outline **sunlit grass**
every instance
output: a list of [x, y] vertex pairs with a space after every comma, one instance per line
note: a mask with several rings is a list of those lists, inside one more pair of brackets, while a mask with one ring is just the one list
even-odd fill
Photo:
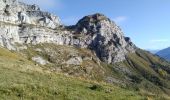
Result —
[[10, 51], [4, 49], [0, 49], [1, 52], [0, 55], [0, 97], [1, 99], [10, 100], [16, 100], [21, 99], [28, 100], [26, 99], [37, 100], [57, 100], [55, 99], [64, 100], [116, 100], [141, 100], [146, 98], [144, 97], [143, 97], [133, 91], [129, 91], [124, 89], [101, 82], [87, 80], [83, 78], [76, 78], [63, 75], [64, 74], [54, 73], [50, 72], [38, 66], [35, 66], [32, 62], [28, 61], [18, 54], [13, 53]]

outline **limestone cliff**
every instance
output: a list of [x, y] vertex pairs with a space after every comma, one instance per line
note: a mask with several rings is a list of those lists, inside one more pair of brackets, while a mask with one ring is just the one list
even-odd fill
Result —
[[103, 61], [108, 63], [112, 63], [119, 62], [125, 60], [126, 53], [127, 54], [133, 52], [135, 52], [135, 46], [130, 40], [130, 38], [126, 37], [124, 37], [124, 35], [120, 28], [115, 23], [105, 16], [101, 14], [95, 14], [87, 16], [86, 16], [79, 21], [76, 25], [70, 26], [65, 26], [61, 24], [59, 17], [54, 15], [50, 13], [41, 11], [39, 7], [36, 5], [28, 5], [24, 3], [16, 1], [17, 0], [1, 0], [0, 3], [0, 31], [0, 45], [7, 48], [11, 50], [18, 50], [22, 48], [26, 48], [25, 44], [36, 45], [34, 44], [45, 43], [54, 43], [58, 45], [69, 45], [78, 47], [83, 48], [88, 48], [94, 51], [95, 51], [96, 55]]

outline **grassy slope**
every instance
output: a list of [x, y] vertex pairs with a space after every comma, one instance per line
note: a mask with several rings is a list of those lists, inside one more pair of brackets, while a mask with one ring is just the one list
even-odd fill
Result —
[[[80, 77], [84, 76], [80, 74], [79, 73], [84, 73], [86, 75], [85, 78], [94, 77], [90, 79], [96, 80], [99, 79], [100, 81], [105, 79], [105, 77], [110, 76], [114, 78], [119, 81], [121, 82], [115, 83], [129, 90], [136, 90], [142, 94], [151, 97], [164, 99], [161, 97], [167, 97], [167, 94], [170, 93], [169, 86], [169, 80], [167, 79], [169, 76], [168, 72], [162, 68], [162, 65], [167, 65], [169, 66], [167, 62], [163, 61], [159, 58], [145, 51], [141, 50], [137, 50], [137, 52], [132, 54], [127, 55], [127, 61], [121, 62], [120, 64], [110, 65], [104, 64], [102, 62], [101, 66], [97, 65], [93, 60], [91, 61], [87, 61], [83, 62], [81, 66], [76, 66], [77, 70], [74, 71], [74, 66], [70, 66], [66, 68], [69, 71], [73, 71], [73, 73], [77, 73], [79, 77]], [[25, 51], [24, 52], [28, 57], [28, 59], [36, 55], [40, 55], [48, 60], [52, 61], [52, 64], [53, 65], [49, 68], [55, 68], [58, 64], [54, 62], [53, 61], [58, 61], [60, 67], [61, 62], [65, 60], [69, 59], [69, 55], [91, 56], [95, 56], [88, 50], [83, 49], [83, 50], [76, 48], [64, 46], [59, 46], [52, 44], [42, 44], [34, 47], [31, 47]], [[55, 52], [53, 55], [54, 55], [54, 57], [50, 57], [46, 54], [52, 54], [48, 52], [39, 52], [35, 51], [35, 48], [38, 48], [42, 50], [46, 48], [47, 48]], [[127, 74], [123, 72], [119, 72], [120, 69], [124, 69], [120, 67], [123, 66], [128, 68], [126, 69], [130, 69], [132, 73], [130, 76]], [[92, 73], [87, 73], [87, 74], [82, 71], [81, 68], [89, 68], [87, 67], [92, 65], [93, 69], [91, 69]], [[153, 64], [157, 64], [159, 68], [155, 69], [152, 66]], [[114, 70], [114, 66], [115, 68], [116, 66], [121, 68], [118, 70]], [[102, 69], [105, 73], [106, 74], [101, 74], [101, 72], [98, 72]], [[48, 71], [48, 66], [42, 66], [45, 67]], [[126, 78], [129, 76], [128, 78], [132, 78], [130, 80]], [[64, 69], [64, 65], [62, 65], [63, 67]], [[68, 73], [67, 72], [63, 72], [66, 73]]]
[[[135, 53], [127, 55], [126, 60], [122, 62], [118, 63], [117, 63], [114, 65], [104, 65], [111, 69], [113, 71], [108, 74], [115, 76], [113, 77], [118, 77], [115, 79], [123, 80], [122, 84], [123, 83], [126, 83], [125, 88], [130, 89], [134, 89], [138, 91], [140, 91], [141, 94], [148, 95], [149, 97], [160, 98], [160, 100], [164, 100], [165, 99], [170, 100], [170, 97], [167, 95], [170, 95], [170, 63], [148, 52], [138, 49]], [[125, 72], [126, 69], [130, 70], [130, 74]], [[117, 67], [121, 68], [117, 70]]]
[[137, 82], [137, 86], [139, 87], [141, 91], [145, 90], [145, 92], [151, 92], [155, 95], [157, 96], [164, 95], [170, 95], [170, 72], [168, 72], [170, 68], [170, 64], [167, 62], [163, 60], [158, 57], [151, 54], [145, 51], [141, 50], [136, 50], [138, 51], [134, 54], [131, 54], [127, 57], [128, 61], [125, 61], [124, 64], [128, 65], [129, 69], [134, 70], [132, 71], [136, 73], [133, 74], [142, 80], [139, 82]]
[[[69, 46], [64, 46], [52, 44], [40, 44], [38, 45], [29, 47], [28, 49], [22, 51], [22, 53], [26, 55], [27, 58], [31, 60], [32, 57], [36, 56], [40, 56], [44, 58], [44, 59], [49, 61], [50, 63], [42, 67], [44, 67], [48, 69], [56, 71], [56, 69], [60, 69], [59, 71], [66, 74], [78, 77], [88, 78], [95, 80], [103, 80], [105, 72], [105, 70], [102, 65], [101, 67], [98, 63], [97, 57], [89, 50], [85, 49], [77, 48]], [[86, 60], [83, 59], [83, 62], [79, 65], [66, 64], [62, 62], [66, 62], [71, 58], [75, 58], [72, 56], [76, 56], [84, 58], [89, 58], [89, 61], [88, 59]], [[36, 49], [40, 49], [42, 51], [36, 51]]]
[[141, 97], [137, 92], [126, 90], [119, 87], [110, 85], [108, 84], [95, 82], [86, 80], [67, 77], [61, 74], [52, 73], [41, 68], [42, 67], [36, 66], [31, 62], [27, 60], [20, 55], [15, 53], [13, 53], [5, 49], [0, 48], [0, 98], [6, 100], [11, 100], [9, 99], [15, 100], [22, 99], [41, 100], [45, 99], [46, 100], [56, 99], [65, 100], [100, 100], [138, 100], [145, 99], [145, 97]]

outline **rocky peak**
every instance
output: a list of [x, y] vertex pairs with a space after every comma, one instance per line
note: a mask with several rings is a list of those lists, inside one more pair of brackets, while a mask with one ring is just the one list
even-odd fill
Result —
[[1, 2], [3, 2], [9, 5], [12, 4], [17, 3], [17, 0], [1, 0]]
[[95, 14], [91, 15], [89, 15], [84, 17], [80, 20], [78, 21], [77, 25], [84, 25], [90, 23], [95, 23], [99, 22], [103, 20], [109, 20], [107, 17], [102, 14], [98, 13]]
[[119, 62], [125, 60], [125, 57], [127, 53], [134, 52], [135, 50], [135, 45], [131, 42], [130, 38], [124, 36], [123, 32], [122, 31], [119, 26], [116, 25], [115, 22], [112, 21], [108, 18], [102, 14], [96, 13], [98, 14], [89, 15], [82, 18], [76, 25], [75, 33], [85, 35], [85, 39], [87, 40], [91, 40], [92, 41], [88, 42], [88, 47], [96, 52], [97, 56], [103, 61], [108, 63], [112, 63]]
[[112, 21], [108, 18], [102, 14], [96, 13], [98, 14], [89, 15], [84, 17], [76, 24], [72, 30], [68, 30], [67, 28], [60, 27], [61, 25], [59, 17], [54, 15], [50, 13], [41, 11], [39, 7], [36, 5], [28, 5], [24, 3], [20, 2], [18, 2], [15, 0], [1, 0], [0, 3], [0, 9], [1, 7], [0, 14], [0, 28], [1, 32], [0, 37], [0, 45], [9, 49], [16, 50], [19, 48], [16, 44], [18, 44], [18, 43], [22, 45], [28, 44], [33, 45], [41, 43], [53, 43], [61, 45], [69, 45], [76, 46], [82, 48], [89, 48], [94, 51], [95, 51], [96, 55], [103, 61], [108, 63], [112, 63], [119, 62], [125, 60], [126, 53], [127, 54], [135, 51], [135, 47], [131, 41], [130, 42], [130, 38], [124, 37], [124, 35], [120, 28]]
[[84, 17], [80, 20], [78, 22], [76, 25], [77, 31], [79, 31], [83, 33], [91, 33], [95, 32], [101, 28], [101, 23], [105, 21], [109, 23], [111, 22], [109, 18], [108, 18], [102, 14], [99, 13], [95, 13], [97, 14], [89, 15]]

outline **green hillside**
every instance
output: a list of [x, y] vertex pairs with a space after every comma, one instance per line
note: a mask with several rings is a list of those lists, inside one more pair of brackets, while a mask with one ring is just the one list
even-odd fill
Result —
[[16, 100], [20, 99], [25, 100], [56, 100], [144, 100], [147, 98], [144, 96], [140, 95], [140, 93], [135, 91], [128, 90], [115, 86], [101, 82], [102, 83], [88, 80], [86, 80], [79, 78], [79, 79], [71, 77], [66, 76], [62, 74], [52, 73], [50, 71], [46, 70], [41, 67], [36, 65], [29, 61], [25, 59], [22, 55], [14, 53], [5, 49], [0, 48], [0, 53], [0, 95], [1, 93], [0, 98], [2, 100]]
[[[38, 100], [49, 99], [56, 100], [54, 99], [69, 100], [129, 100], [168, 100], [169, 90], [169, 67], [165, 67], [168, 63], [153, 55], [149, 53], [142, 50], [139, 50], [135, 53], [127, 56], [127, 60], [121, 63], [118, 63], [114, 65], [108, 65], [106, 64], [96, 65], [95, 69], [101, 67], [106, 74], [101, 74], [93, 75], [96, 72], [92, 72], [93, 78], [87, 77], [82, 76], [78, 77], [73, 74], [68, 76], [67, 72], [63, 72], [59, 73], [60, 72], [50, 71], [55, 66], [51, 66], [55, 63], [48, 64], [47, 66], [41, 66], [31, 61], [29, 57], [36, 55], [40, 55], [46, 57], [43, 53], [39, 53], [30, 48], [25, 51], [25, 50], [21, 53], [6, 50], [1, 48], [0, 51], [0, 82], [1, 80], [0, 89], [0, 98], [7, 100], [12, 99], [24, 99]], [[55, 49], [56, 53], [58, 49], [64, 48], [64, 50], [72, 50], [72, 48], [74, 52], [77, 48], [59, 46], [55, 47], [53, 44], [53, 47], [44, 44], [44, 45], [35, 46], [38, 48], [46, 47]], [[119, 83], [107, 83], [101, 78], [96, 78], [102, 76], [103, 78], [109, 75], [121, 82]], [[130, 75], [125, 72], [120, 70], [119, 71], [115, 69], [116, 65], [117, 67], [124, 66], [132, 71]], [[79, 54], [88, 54], [88, 50], [83, 50], [77, 49], [79, 52]], [[150, 65], [157, 64], [155, 69]], [[84, 64], [88, 66], [93, 65], [94, 62], [91, 62], [90, 65]], [[124, 69], [123, 67], [120, 69]]]

